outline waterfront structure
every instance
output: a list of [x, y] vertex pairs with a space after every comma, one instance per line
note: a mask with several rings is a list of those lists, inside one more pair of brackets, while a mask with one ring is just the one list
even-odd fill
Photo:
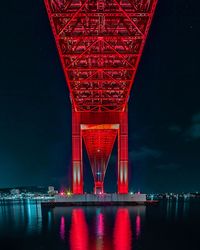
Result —
[[20, 194], [20, 190], [18, 189], [11, 189], [10, 192], [11, 195], [14, 196], [19, 196]]
[[57, 192], [59, 191], [55, 190], [54, 186], [48, 186], [48, 193], [47, 191], [48, 195], [53, 196], [57, 194], [59, 193]]
[[55, 39], [66, 80], [69, 89], [72, 106], [72, 142], [73, 194], [83, 194], [83, 174], [82, 151], [82, 141], [84, 141], [91, 165], [94, 178], [94, 193], [99, 194], [104, 192], [103, 186], [106, 170], [115, 140], [118, 138], [118, 194], [128, 194], [128, 99], [145, 43], [157, 2], [157, 0], [72, 0], [44, 0]]
[[109, 194], [103, 193], [105, 194], [97, 194], [99, 195], [93, 194], [73, 195], [56, 195], [55, 198], [54, 204], [46, 204], [50, 205], [54, 205], [58, 206], [63, 204], [67, 206], [70, 205], [101, 205], [99, 204], [106, 205], [131, 205], [146, 204], [147, 202], [146, 194], [144, 194], [136, 193], [131, 195], [129, 194], [119, 194], [115, 193]]

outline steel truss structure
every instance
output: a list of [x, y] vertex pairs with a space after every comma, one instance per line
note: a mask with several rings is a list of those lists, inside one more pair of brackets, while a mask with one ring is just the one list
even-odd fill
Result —
[[118, 137], [118, 193], [128, 193], [128, 128], [127, 105], [130, 92], [138, 66], [156, 6], [158, 0], [44, 0], [60, 57], [63, 69], [70, 92], [73, 113], [72, 118], [72, 142], [73, 182], [73, 192], [77, 194], [83, 193], [82, 139], [84, 140], [92, 168], [95, 184], [94, 193], [103, 192], [103, 183], [107, 165], [116, 137]]

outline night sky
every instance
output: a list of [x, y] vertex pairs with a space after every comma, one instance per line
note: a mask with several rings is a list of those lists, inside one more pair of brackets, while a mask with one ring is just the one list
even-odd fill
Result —
[[[195, 191], [200, 190], [200, 73], [199, 65], [200, 55], [200, 2], [196, 0], [159, 0], [157, 9], [133, 87], [129, 103], [129, 144], [130, 190], [147, 192], [184, 191]], [[31, 185], [56, 185], [57, 187], [70, 186], [71, 168], [71, 107], [68, 91], [43, 1], [29, 0], [13, 0], [1, 2], [0, 26], [1, 30], [0, 49], [0, 187], [9, 187]], [[116, 191], [116, 154], [117, 150], [115, 146], [108, 168], [105, 183], [105, 191]], [[85, 191], [92, 191], [92, 175], [86, 154], [84, 154]]]

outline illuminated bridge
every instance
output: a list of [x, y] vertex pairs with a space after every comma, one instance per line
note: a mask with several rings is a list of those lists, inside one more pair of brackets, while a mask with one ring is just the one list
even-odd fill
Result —
[[83, 194], [83, 174], [82, 151], [82, 141], [84, 141], [89, 158], [94, 178], [94, 192], [98, 194], [104, 192], [103, 186], [106, 170], [115, 140], [118, 139], [118, 193], [122, 194], [128, 192], [128, 115], [127, 106], [128, 100], [145, 43], [157, 2], [157, 0], [44, 0], [55, 39], [66, 80], [70, 93], [70, 97], [72, 105], [72, 157], [73, 179], [73, 194]]

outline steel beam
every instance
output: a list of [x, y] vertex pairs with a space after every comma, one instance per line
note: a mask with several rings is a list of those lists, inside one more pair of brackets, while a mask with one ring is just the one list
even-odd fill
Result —
[[82, 138], [80, 126], [80, 113], [73, 110], [72, 111], [72, 172], [72, 179], [73, 185], [72, 183], [73, 189], [73, 193], [76, 194], [82, 194], [83, 192], [83, 172], [82, 153]]
[[124, 194], [128, 193], [128, 116], [127, 107], [126, 110], [124, 112], [120, 112], [119, 120], [120, 126], [119, 130], [118, 131], [118, 193], [120, 194]]

